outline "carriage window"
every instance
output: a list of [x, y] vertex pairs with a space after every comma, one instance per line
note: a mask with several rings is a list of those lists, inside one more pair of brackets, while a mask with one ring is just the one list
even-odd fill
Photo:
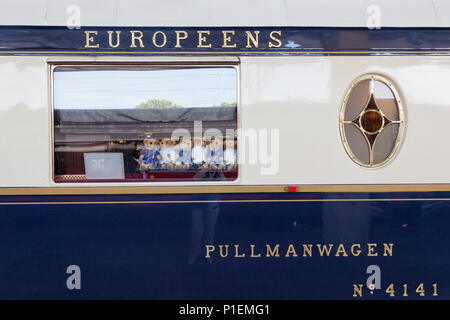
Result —
[[399, 96], [392, 84], [386, 79], [378, 75], [365, 75], [355, 81], [347, 94], [341, 111], [340, 126], [341, 134], [345, 149], [354, 162], [366, 167], [375, 167], [383, 165], [393, 157], [400, 141], [401, 131], [404, 124], [402, 106]]
[[236, 152], [237, 104], [237, 69], [232, 66], [185, 66], [175, 67], [149, 66], [131, 67], [81, 66], [59, 66], [54, 69], [53, 78], [54, 138], [54, 182], [122, 182], [236, 180], [238, 173]]

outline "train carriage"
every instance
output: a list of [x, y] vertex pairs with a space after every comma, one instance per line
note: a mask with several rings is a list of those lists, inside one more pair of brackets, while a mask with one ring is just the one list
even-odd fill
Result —
[[[450, 172], [448, 165], [450, 55], [448, 25], [436, 25], [428, 15], [422, 24], [389, 21], [380, 28], [368, 27], [348, 14], [349, 23], [335, 17], [325, 24], [313, 5], [312, 16], [294, 15], [289, 9], [290, 3], [273, 9], [274, 18], [261, 8], [249, 21], [218, 4], [203, 4], [212, 13], [196, 20], [193, 9], [180, 4], [189, 13], [166, 20], [159, 10], [144, 10], [132, 17], [124, 2], [118, 0], [115, 19], [109, 10], [92, 18], [95, 7], [69, 6], [66, 15], [58, 15], [61, 4], [49, 6], [56, 20], [28, 13], [19, 20], [1, 12], [0, 41], [0, 238], [0, 299], [389, 299], [396, 298], [433, 299], [450, 298], [448, 267]], [[65, 21], [78, 13], [88, 15], [81, 25], [65, 25]], [[158, 7], [172, 13], [175, 7], [160, 3]], [[36, 1], [36, 10], [44, 10], [44, 1]]]

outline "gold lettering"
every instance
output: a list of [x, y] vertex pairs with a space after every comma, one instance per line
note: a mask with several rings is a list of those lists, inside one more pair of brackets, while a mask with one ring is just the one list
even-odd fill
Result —
[[375, 252], [374, 251], [377, 245], [376, 243], [369, 243], [367, 244], [368, 248], [368, 252], [367, 256], [376, 256], [379, 254]]
[[205, 43], [207, 39], [206, 40], [206, 35], [210, 35], [210, 31], [204, 30], [200, 31], [197, 31], [198, 35], [198, 43], [197, 48], [211, 48], [211, 44], [203, 44]]
[[236, 48], [236, 43], [232, 44], [229, 44], [229, 43], [231, 40], [231, 36], [236, 34], [234, 30], [229, 30], [227, 31], [222, 31], [223, 35], [223, 43], [222, 48]]
[[92, 44], [90, 43], [94, 42], [94, 37], [90, 35], [98, 35], [98, 31], [85, 31], [86, 41], [85, 48], [99, 48], [99, 44]]
[[206, 253], [205, 258], [209, 258], [211, 257], [210, 254], [212, 252], [215, 250], [215, 246], [213, 245], [207, 245], [205, 246], [206, 248]]
[[393, 254], [393, 243], [389, 243], [389, 244], [384, 243], [383, 246], [384, 244], [384, 251], [383, 256], [392, 256]]
[[257, 258], [261, 257], [261, 254], [256, 254], [255, 256], [254, 248], [255, 250], [255, 245], [253, 244], [250, 245], [251, 250], [251, 254], [250, 257], [253, 258]]
[[[351, 247], [351, 252], [353, 256], [359, 256], [361, 252], [360, 248], [360, 244], [353, 244]], [[355, 253], [354, 249], [356, 246], [358, 249]]]
[[[180, 40], [184, 40], [188, 38], [188, 33], [185, 31], [176, 30], [175, 32], [176, 36], [176, 43], [175, 48], [181, 48], [180, 41]], [[183, 34], [183, 36], [180, 35]]]
[[303, 245], [303, 255], [301, 256], [306, 257], [308, 255], [310, 257], [312, 257], [312, 244], [307, 245], [303, 244], [302, 247]]
[[252, 47], [250, 43], [250, 41], [252, 42], [254, 47], [257, 48], [259, 47], [259, 35], [260, 31], [254, 31], [254, 36], [251, 31], [246, 31], [247, 39], [247, 43], [246, 48], [250, 48]]
[[358, 284], [358, 285], [353, 284], [354, 291], [353, 292], [353, 297], [362, 297], [362, 290], [363, 286], [362, 284]]
[[279, 252], [279, 244], [275, 245], [274, 249], [272, 250], [269, 244], [266, 244], [267, 251], [266, 252], [266, 257], [280, 257]]
[[335, 256], [338, 257], [339, 257], [341, 253], [343, 257], [347, 257], [348, 255], [345, 250], [345, 248], [343, 244], [339, 244]]
[[318, 244], [316, 245], [318, 248], [320, 256], [324, 256], [323, 255], [325, 252], [328, 257], [331, 251], [332, 246], [333, 248], [333, 244], [329, 244], [328, 247], [325, 245], [322, 247], [322, 245]]
[[141, 31], [133, 30], [130, 31], [131, 35], [131, 43], [130, 47], [132, 48], [136, 48], [136, 40], [140, 41], [139, 42], [139, 46], [142, 48], [145, 47], [142, 39], [143, 35], [143, 34]]
[[[120, 37], [121, 31], [107, 31], [108, 35], [109, 46], [112, 48], [116, 48], [119, 47], [120, 43]], [[116, 42], [117, 43], [113, 44], [113, 33], [117, 34], [116, 35]]]
[[290, 255], [291, 253], [293, 257], [298, 257], [298, 256], [293, 245], [294, 244], [290, 244], [287, 251], [285, 255], [285, 257], [289, 257]]
[[245, 253], [241, 253], [243, 254], [239, 255], [239, 245], [234, 245], [235, 249], [235, 256], [233, 257], [237, 258], [241, 258], [245, 257]]
[[269, 38], [277, 43], [275, 44], [271, 41], [269, 41], [269, 48], [274, 47], [276, 48], [281, 47], [282, 43], [280, 39], [276, 38], [275, 35], [277, 35], [281, 37], [282, 33], [281, 31], [272, 31], [269, 36], [271, 37]]
[[[224, 258], [228, 256], [228, 249], [229, 245], [219, 245], [219, 248], [220, 256]], [[226, 251], [224, 254], [222, 248], [225, 247]]]
[[[167, 38], [164, 32], [160, 31], [156, 31], [153, 35], [152, 39], [153, 43], [156, 47], [160, 48], [165, 46], [167, 42]], [[156, 36], [161, 33], [163, 41], [162, 44], [157, 44], [156, 40]]]

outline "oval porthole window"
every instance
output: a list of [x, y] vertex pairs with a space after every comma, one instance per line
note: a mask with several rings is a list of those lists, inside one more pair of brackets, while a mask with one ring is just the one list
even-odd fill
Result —
[[362, 166], [369, 167], [377, 167], [382, 165], [389, 161], [394, 155], [400, 141], [402, 131], [404, 123], [404, 118], [402, 105], [398, 93], [391, 83], [383, 77], [378, 75], [370, 74], [361, 77], [355, 80], [346, 95], [342, 107], [340, 117], [340, 129], [342, 141], [346, 151], [353, 161]]

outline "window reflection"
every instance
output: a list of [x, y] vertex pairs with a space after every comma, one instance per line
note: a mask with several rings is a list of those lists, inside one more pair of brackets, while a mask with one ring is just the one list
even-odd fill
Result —
[[[194, 181], [196, 173], [201, 170], [222, 170], [224, 175], [217, 176], [216, 180], [233, 180], [237, 178], [236, 139], [237, 113], [237, 71], [233, 66], [219, 67], [146, 67], [129, 69], [98, 67], [57, 67], [54, 72], [54, 136], [55, 182], [80, 181]], [[118, 179], [121, 172], [125, 178]]]

